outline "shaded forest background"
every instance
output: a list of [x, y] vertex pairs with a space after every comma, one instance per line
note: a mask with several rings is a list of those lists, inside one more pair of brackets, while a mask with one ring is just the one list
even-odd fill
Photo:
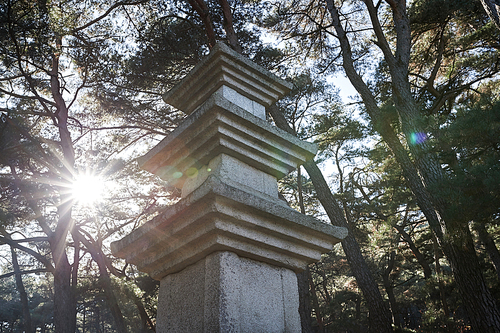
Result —
[[[294, 0], [283, 1], [119, 0], [3, 0], [0, 7], [0, 332], [154, 332], [158, 283], [110, 253], [109, 244], [129, 233], [178, 199], [179, 193], [166, 183], [138, 169], [135, 160], [175, 128], [186, 115], [165, 104], [160, 96], [186, 75], [218, 40], [293, 83], [292, 93], [268, 109], [269, 121], [302, 139], [319, 143], [319, 156], [279, 182], [280, 191], [292, 207], [326, 222], [350, 228], [349, 238], [298, 276], [303, 332], [500, 332], [500, 255], [497, 244], [500, 233], [500, 20], [500, 4], [493, 0], [338, 1]], [[86, 202], [74, 195], [74, 183], [84, 176], [100, 178], [102, 198], [96, 187], [93, 200]], [[335, 77], [346, 76], [354, 89], [350, 99], [341, 99]]]

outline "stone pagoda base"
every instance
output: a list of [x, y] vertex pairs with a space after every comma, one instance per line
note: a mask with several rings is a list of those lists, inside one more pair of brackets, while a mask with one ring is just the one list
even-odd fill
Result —
[[228, 251], [218, 251], [176, 273], [167, 276], [161, 280], [159, 296], [157, 324], [157, 332], [201, 332], [211, 333], [216, 332], [249, 332], [255, 333], [302, 332], [298, 310], [299, 302], [296, 274], [291, 270], [279, 267], [243, 257]]

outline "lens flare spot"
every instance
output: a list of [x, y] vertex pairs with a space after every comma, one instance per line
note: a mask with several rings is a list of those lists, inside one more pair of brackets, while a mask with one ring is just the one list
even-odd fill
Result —
[[173, 173], [172, 176], [174, 179], [178, 179], [182, 177], [183, 175], [183, 173], [178, 171], [177, 171]]
[[198, 170], [195, 168], [193, 167], [186, 170], [186, 176], [189, 178], [196, 178], [198, 175]]
[[427, 138], [427, 137], [426, 133], [421, 132], [417, 132], [415, 133], [411, 133], [410, 138], [410, 143], [413, 145], [415, 145], [423, 143]]

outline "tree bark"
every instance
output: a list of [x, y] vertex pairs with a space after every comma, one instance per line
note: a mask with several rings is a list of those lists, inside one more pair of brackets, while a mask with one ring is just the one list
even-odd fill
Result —
[[76, 328], [76, 299], [74, 296], [74, 291], [70, 284], [71, 276], [71, 266], [68, 261], [66, 256], [60, 256], [59, 262], [56, 265], [54, 273], [54, 324], [56, 328], [55, 333], [62, 333], [75, 332]]
[[301, 319], [301, 323], [302, 333], [314, 333], [311, 324], [311, 316], [312, 312], [310, 295], [309, 286], [309, 269], [308, 267], [302, 272], [296, 274], [297, 278], [299, 293], [299, 314]]
[[447, 299], [445, 291], [445, 287], [441, 274], [440, 256], [441, 257], [438, 243], [436, 238], [433, 235], [433, 244], [435, 263], [435, 270], [438, 281], [439, 288], [440, 292], [440, 296], [444, 314], [446, 318], [449, 318], [450, 313], [449, 310]]
[[118, 333], [127, 333], [127, 329], [123, 315], [121, 311], [112, 285], [111, 280], [106, 264], [106, 260], [100, 246], [88, 240], [78, 231], [74, 229], [74, 234], [78, 241], [84, 244], [95, 262], [97, 263], [99, 271], [99, 281], [101, 284], [106, 298], [106, 302], [114, 320], [115, 324], [115, 328]]
[[308, 271], [308, 279], [310, 287], [313, 306], [313, 310], [314, 310], [316, 316], [316, 320], [318, 324], [318, 333], [324, 333], [324, 325], [322, 317], [318, 300], [318, 298], [315, 285], [311, 274], [309, 270]]
[[136, 295], [131, 292], [134, 303], [136, 306], [138, 310], [141, 319], [142, 327], [142, 331], [145, 333], [151, 332], [155, 332], [156, 330], [155, 326], [153, 322], [147, 313], [142, 302]]
[[202, 21], [204, 25], [208, 40], [208, 45], [210, 50], [216, 43], [216, 37], [211, 18], [209, 10], [204, 0], [187, 0], [187, 1], [197, 13]]
[[302, 185], [302, 176], [301, 169], [300, 165], [297, 169], [297, 184], [299, 201], [299, 205], [301, 213], [303, 214], [307, 213], [305, 211], [305, 207], [304, 203]]
[[223, 24], [226, 35], [228, 41], [230, 46], [237, 52], [241, 54], [242, 50], [241, 45], [240, 45], [236, 34], [234, 30], [233, 23], [233, 18], [231, 9], [227, 0], [219, 0], [223, 13], [224, 18], [223, 20]]
[[127, 333], [127, 330], [123, 316], [118, 304], [113, 288], [109, 274], [107, 270], [104, 262], [102, 258], [102, 254], [97, 253], [92, 256], [98, 265], [100, 274], [99, 279], [105, 294], [106, 298], [106, 302], [109, 309], [114, 319], [116, 332], [121, 333]]
[[[370, 314], [369, 318], [370, 332], [392, 332], [392, 322], [390, 310], [381, 295], [378, 286], [369, 269], [365, 261], [358, 243], [352, 233], [341, 208], [334, 198], [328, 185], [324, 178], [322, 173], [313, 160], [305, 162], [304, 166], [310, 177], [314, 185], [318, 198], [325, 210], [332, 224], [337, 226], [346, 227], [349, 231], [348, 235], [341, 243], [353, 273], [366, 301]], [[267, 109], [278, 127], [294, 135], [296, 135], [287, 122], [284, 116], [275, 104]]]
[[481, 3], [486, 12], [496, 27], [500, 30], [500, 1], [498, 0], [481, 0]]

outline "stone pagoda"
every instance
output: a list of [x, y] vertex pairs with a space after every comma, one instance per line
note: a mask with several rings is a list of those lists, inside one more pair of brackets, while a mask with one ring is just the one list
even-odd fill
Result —
[[239, 332], [243, 333], [300, 332], [299, 301], [296, 273], [305, 269], [308, 264], [319, 261], [322, 254], [331, 251], [333, 246], [347, 235], [347, 229], [330, 225], [295, 211], [278, 197], [277, 180], [315, 156], [316, 145], [303, 141], [267, 123], [265, 109], [288, 92], [292, 85], [237, 53], [224, 44], [218, 43], [206, 58], [197, 65], [182, 81], [164, 96], [165, 101], [189, 115], [184, 122], [148, 153], [139, 159], [140, 166], [182, 190], [181, 199], [175, 204], [164, 209], [154, 218], [124, 238], [112, 244], [112, 252], [160, 282], [156, 332]]

